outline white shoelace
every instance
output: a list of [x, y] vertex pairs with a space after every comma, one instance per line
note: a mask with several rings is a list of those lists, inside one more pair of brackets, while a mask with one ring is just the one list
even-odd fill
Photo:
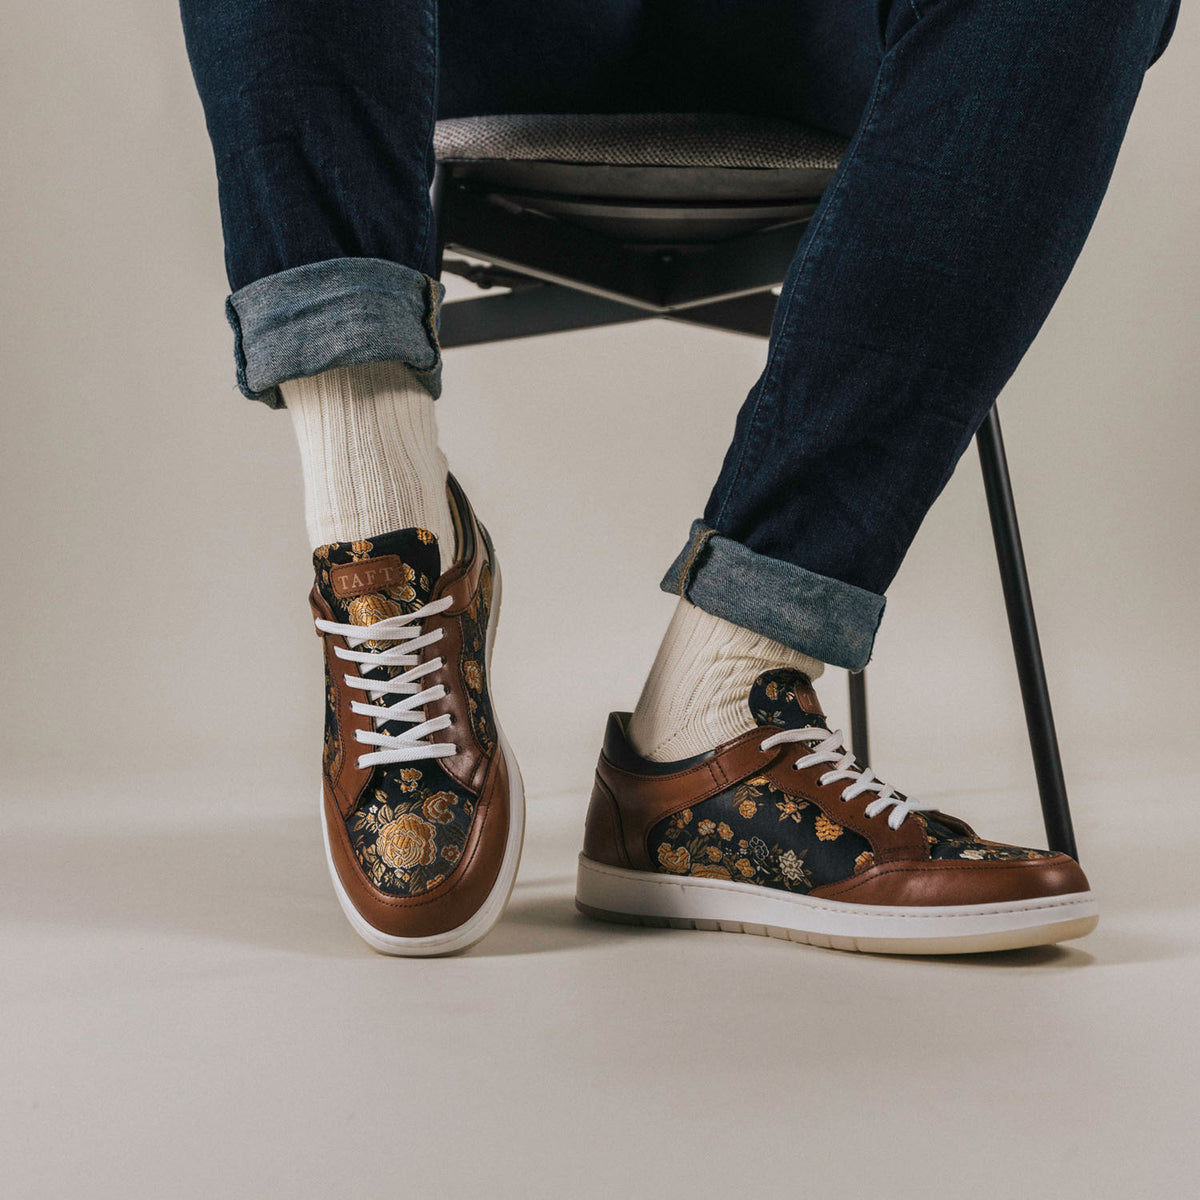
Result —
[[[340, 624], [322, 619], [314, 621], [318, 631], [345, 637], [351, 649], [333, 648], [337, 657], [358, 664], [359, 675], [345, 674], [346, 685], [366, 692], [372, 701], [391, 694], [403, 697], [389, 706], [351, 701], [352, 712], [372, 718], [376, 726], [393, 721], [410, 722], [412, 727], [397, 735], [383, 733], [378, 730], [355, 730], [356, 741], [380, 748], [357, 757], [358, 768], [452, 756], [459, 752], [453, 743], [435, 743], [424, 740], [428, 735], [446, 728], [453, 722], [449, 713], [425, 720], [424, 705], [444, 698], [448, 692], [442, 684], [423, 689], [418, 681], [441, 668], [444, 661], [439, 657], [421, 665], [418, 652], [444, 637], [444, 629], [422, 630], [424, 620], [449, 608], [454, 600], [449, 595], [409, 613], [392, 616], [366, 626]], [[403, 667], [409, 669], [389, 679], [366, 679], [363, 673], [381, 667]], [[378, 651], [360, 651], [353, 648], [367, 641], [389, 641], [397, 644]]]
[[933, 806], [922, 804], [913, 798], [899, 796], [893, 788], [876, 778], [870, 769], [859, 766], [850, 752], [845, 749], [842, 730], [832, 731], [819, 726], [786, 729], [768, 737], [759, 746], [765, 752], [784, 743], [820, 743], [808, 754], [796, 760], [793, 767], [797, 770], [826, 763], [833, 764], [835, 768], [822, 774], [817, 781], [823, 786], [842, 780], [855, 781], [841, 791], [841, 800], [849, 801], [869, 791], [879, 794], [864, 810], [867, 817], [878, 816], [889, 808], [888, 822], [890, 829], [897, 830], [911, 811], [933, 811]]

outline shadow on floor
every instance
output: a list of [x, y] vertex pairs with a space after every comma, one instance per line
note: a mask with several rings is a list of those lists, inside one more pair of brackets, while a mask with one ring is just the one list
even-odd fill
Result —
[[604, 944], [630, 935], [623, 927], [607, 925], [584, 918], [573, 905], [574, 877], [556, 876], [523, 884], [518, 881], [505, 914], [489, 936], [466, 952], [468, 957], [493, 957], [551, 952]]
[[939, 964], [944, 967], [962, 967], [1012, 970], [1026, 968], [1077, 968], [1091, 965], [1096, 961], [1094, 956], [1071, 943], [1066, 943], [992, 952], [950, 955], [912, 955], [884, 957], [901, 957], [906, 961], [919, 961], [933, 965]]
[[[14, 832], [0, 841], [0, 877], [6, 880], [6, 893], [21, 900], [6, 905], [5, 918], [71, 930], [146, 931], [205, 937], [309, 955], [346, 958], [372, 954], [347, 926], [334, 895], [322, 856], [319, 822], [309, 817], [291, 816], [274, 820], [258, 819], [224, 827], [90, 830], [41, 829]], [[574, 875], [566, 873], [518, 880], [505, 915], [490, 935], [468, 953], [486, 957], [559, 951], [612, 939], [613, 929], [588, 921], [573, 907]]]
[[66, 928], [196, 935], [292, 952], [350, 958], [359, 953], [358, 940], [347, 930], [324, 867], [318, 821], [291, 815], [273, 820], [263, 818], [228, 826], [198, 825], [191, 827], [71, 831], [67, 828], [18, 831], [0, 842], [0, 874], [20, 903], [6, 905], [6, 917]]
[[[210, 938], [310, 956], [349, 958], [372, 954], [348, 927], [334, 897], [323, 859], [319, 822], [313, 817], [291, 815], [215, 826], [91, 829], [48, 828], [13, 831], [0, 840], [0, 874], [8, 897], [3, 918], [69, 930], [149, 931]], [[573, 873], [518, 878], [507, 912], [489, 936], [466, 953], [471, 957], [496, 957], [554, 952], [669, 933], [592, 921], [578, 913], [573, 904]], [[1154, 938], [1102, 921], [1099, 931], [1082, 943], [978, 955], [924, 957], [932, 967], [980, 970], [1061, 969], [1166, 960], [1183, 952], [1184, 947], [1170, 938]]]

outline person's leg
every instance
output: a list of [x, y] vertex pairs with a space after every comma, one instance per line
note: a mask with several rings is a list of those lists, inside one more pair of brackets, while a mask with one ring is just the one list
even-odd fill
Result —
[[708, 61], [688, 60], [703, 79], [737, 81], [708, 100], [716, 108], [753, 103], [855, 135], [791, 265], [775, 315], [766, 368], [739, 415], [735, 437], [705, 513], [662, 586], [680, 595], [679, 608], [633, 718], [611, 714], [589, 808], [575, 896], [581, 910], [609, 920], [765, 934], [842, 949], [911, 953], [985, 951], [1058, 942], [1088, 933], [1099, 919], [1087, 878], [1069, 856], [980, 839], [968, 824], [896, 791], [856, 762], [826, 721], [799, 655], [853, 669], [866, 664], [889, 584], [920, 521], [1056, 298], [1095, 215], [1145, 69], [1171, 32], [1173, 0], [1104, 0], [899, 0], [889, 3], [735, 4], [699, 0], [679, 8], [695, 38], [712, 39]]
[[[700, 626], [712, 642], [736, 626], [761, 636], [762, 654], [743, 653], [738, 689], [748, 692], [755, 662], [785, 664], [779, 648], [856, 670], [867, 663], [889, 585], [927, 510], [1040, 327], [1079, 254], [1108, 182], [1144, 72], [1169, 39], [1179, 0], [1112, 0], [1100, 7], [1064, 0], [916, 0], [747, 4], [734, 0], [664, 5], [662, 37], [676, 51], [681, 91], [706, 80], [703, 101], [715, 111], [734, 107], [792, 117], [854, 137], [796, 253], [777, 306], [765, 368], [738, 415], [735, 434], [705, 511], [662, 585], [682, 598], [674, 625]], [[729, 694], [708, 702], [708, 663], [671, 656], [669, 635], [632, 724], [635, 741], [654, 757], [685, 756], [728, 730]], [[685, 726], [677, 696], [694, 691]]]
[[314, 545], [359, 538], [404, 524], [430, 528], [443, 544], [452, 533], [445, 493], [446, 462], [437, 444], [432, 399], [440, 393], [442, 367], [436, 332], [442, 286], [432, 278], [437, 245], [429, 194], [433, 168], [432, 135], [435, 118], [531, 108], [538, 110], [609, 105], [630, 86], [641, 0], [610, 0], [604, 5], [527, 0], [499, 8], [473, 0], [440, 7], [432, 0], [332, 6], [309, 0], [180, 0], [187, 46], [213, 145], [230, 288], [226, 311], [234, 332], [239, 387], [246, 395], [292, 411], [304, 469], [310, 537]]
[[184, 33], [214, 146], [231, 291], [225, 307], [234, 330], [239, 387], [247, 396], [290, 409], [301, 451], [316, 580], [310, 599], [327, 658], [323, 812], [327, 854], [337, 895], [352, 925], [375, 949], [406, 955], [445, 953], [473, 943], [499, 919], [521, 854], [523, 800], [519, 772], [494, 718], [488, 672], [500, 591], [495, 552], [438, 448], [433, 403], [442, 383], [437, 321], [442, 286], [432, 277], [437, 250], [429, 194], [435, 116], [494, 112], [512, 103], [545, 107], [602, 102], [623, 73], [599, 68], [629, 59], [641, 0], [526, 0], [502, 7], [464, 0], [440, 8], [431, 0], [329, 5], [307, 0], [182, 0]]
[[181, 0], [181, 10], [188, 51], [213, 145], [230, 289], [225, 311], [234, 330], [238, 385], [245, 395], [291, 411], [304, 473], [307, 522], [312, 546], [359, 539], [404, 526], [428, 527], [453, 552], [453, 531], [445, 493], [446, 462], [437, 444], [433, 399], [440, 391], [441, 361], [435, 333], [440, 287], [431, 276], [435, 242], [429, 200], [437, 75], [436, 7], [432, 0], [394, 0], [386, 5], [331, 6], [308, 0]]

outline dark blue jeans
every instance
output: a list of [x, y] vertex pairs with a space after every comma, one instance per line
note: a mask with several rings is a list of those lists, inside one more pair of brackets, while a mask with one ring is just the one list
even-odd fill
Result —
[[833, 664], [857, 670], [868, 662], [887, 588], [930, 506], [1046, 317], [1081, 250], [1105, 190], [1145, 71], [1167, 46], [1180, 0], [507, 0], [339, 0], [180, 0], [188, 50], [212, 140], [218, 177], [239, 385], [246, 395], [280, 405], [279, 382], [339, 365], [393, 357], [410, 363], [436, 397], [443, 367], [436, 332], [442, 286], [432, 277], [436, 240], [429, 199], [436, 118], [502, 112], [708, 111], [771, 114], [829, 128], [853, 139], [792, 260], [774, 318], [765, 367], [738, 414], [732, 442], [710, 500], [662, 584], [702, 608]]

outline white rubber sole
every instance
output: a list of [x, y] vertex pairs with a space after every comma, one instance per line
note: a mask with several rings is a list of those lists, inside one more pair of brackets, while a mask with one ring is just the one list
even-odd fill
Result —
[[585, 914], [603, 920], [629, 924], [753, 934], [835, 949], [876, 953], [934, 955], [996, 951], [1049, 944], [1083, 936], [1095, 928], [1100, 918], [1092, 891], [1011, 903], [944, 907], [891, 907], [855, 904], [782, 892], [746, 883], [634, 871], [603, 865], [580, 855], [575, 905]]
[[[375, 950], [386, 955], [408, 957], [430, 957], [460, 952], [480, 941], [500, 919], [511, 895], [521, 858], [524, 828], [524, 787], [519, 767], [493, 710], [498, 742], [508, 771], [509, 787], [509, 829], [500, 869], [492, 890], [482, 906], [462, 925], [442, 933], [423, 937], [404, 937], [388, 934], [371, 925], [357, 910], [344, 889], [333, 861], [323, 795], [321, 801], [322, 826], [327, 864], [339, 903], [348, 921], [361, 938]], [[485, 658], [490, 684], [492, 652], [499, 615], [501, 594], [500, 570], [496, 563], [493, 578], [493, 602], [486, 641]]]

